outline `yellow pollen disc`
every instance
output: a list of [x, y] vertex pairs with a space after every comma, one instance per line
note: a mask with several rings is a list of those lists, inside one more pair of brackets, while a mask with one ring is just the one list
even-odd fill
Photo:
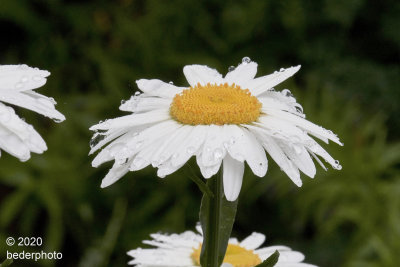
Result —
[[181, 94], [177, 94], [172, 101], [170, 108], [170, 113], [173, 118], [180, 123], [192, 125], [205, 125], [216, 124], [216, 125], [249, 123], [256, 121], [261, 113], [261, 104], [256, 97], [251, 95], [248, 89], [243, 89], [239, 86], [234, 84], [230, 85], [226, 83], [221, 85], [212, 84], [208, 84], [204, 86], [198, 84], [194, 87], [183, 90]]
[[[257, 265], [262, 262], [258, 255], [253, 252], [255, 251], [250, 250], [246, 250], [246, 249], [237, 245], [232, 244], [228, 244], [227, 250], [224, 258], [223, 263], [228, 263], [236, 267], [252, 267]], [[201, 243], [198, 248], [193, 250], [191, 257], [196, 265], [200, 266], [200, 257], [202, 245], [201, 247]]]

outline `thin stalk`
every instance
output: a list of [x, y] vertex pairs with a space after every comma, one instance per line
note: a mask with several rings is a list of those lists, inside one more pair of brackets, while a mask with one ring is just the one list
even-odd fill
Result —
[[203, 241], [200, 262], [202, 267], [218, 267], [221, 265], [226, 252], [236, 213], [237, 205], [238, 200], [231, 202], [225, 199], [223, 188], [223, 172], [221, 171], [214, 177], [208, 179], [207, 186], [213, 194], [213, 198], [208, 194], [203, 194], [200, 211], [200, 220], [203, 231]]

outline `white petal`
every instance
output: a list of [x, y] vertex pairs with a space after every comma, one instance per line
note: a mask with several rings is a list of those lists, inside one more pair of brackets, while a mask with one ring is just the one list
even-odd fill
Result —
[[292, 124], [284, 120], [277, 118], [272, 115], [267, 115], [259, 117], [259, 122], [253, 123], [258, 127], [262, 128], [267, 133], [275, 138], [281, 139], [286, 142], [291, 143], [296, 143], [303, 144], [314, 141], [313, 139], [307, 135], [307, 134], [303, 129], [299, 128]]
[[138, 95], [140, 96], [133, 96], [128, 100], [124, 102], [120, 105], [119, 109], [123, 111], [137, 112], [141, 112], [159, 109], [168, 109], [171, 103], [171, 99], [162, 98], [158, 97], [145, 97]]
[[93, 160], [91, 164], [93, 168], [94, 167], [97, 167], [106, 162], [113, 160], [114, 157], [111, 154], [109, 148], [105, 148], [99, 152]]
[[295, 251], [281, 251], [280, 254], [278, 262], [282, 263], [285, 262], [293, 262], [291, 263], [298, 262], [302, 262], [305, 258], [305, 257], [302, 253]]
[[206, 85], [207, 83], [214, 84], [220, 84], [224, 81], [221, 74], [219, 72], [204, 65], [188, 65], [183, 68], [183, 70], [184, 74], [189, 84], [193, 87], [197, 85], [199, 83], [202, 85]]
[[162, 165], [158, 167], [157, 174], [160, 178], [164, 178], [164, 177], [173, 173], [182, 167], [185, 164], [177, 165], [172, 165], [170, 161], [166, 162], [168, 163], [162, 164]]
[[285, 102], [281, 100], [275, 99], [277, 98], [267, 97], [259, 97], [258, 99], [262, 104], [262, 112], [266, 114], [269, 114], [269, 110], [272, 109], [276, 109], [289, 112], [302, 117], [304, 118], [305, 116], [302, 112], [302, 108], [296, 101], [290, 102]]
[[255, 127], [256, 128], [252, 128], [252, 131], [259, 135], [262, 142], [263, 146], [268, 153], [277, 164], [289, 177], [297, 186], [301, 186], [302, 184], [299, 171], [287, 157], [274, 139], [263, 132]]
[[326, 172], [327, 170], [327, 169], [320, 159], [311, 151], [308, 149], [308, 151], [310, 154], [318, 163]]
[[248, 82], [243, 85], [245, 88], [249, 89], [252, 95], [257, 96], [279, 84], [287, 79], [293, 75], [299, 70], [301, 66], [299, 65], [297, 66], [288, 68], [282, 71], [276, 72], [272, 74], [260, 77], [255, 79]]
[[265, 235], [264, 235], [260, 233], [253, 232], [252, 234], [243, 240], [241, 241], [240, 246], [245, 248], [248, 250], [254, 250], [256, 249], [264, 243], [265, 239]]
[[65, 116], [54, 108], [57, 103], [54, 99], [54, 98], [43, 95], [31, 90], [27, 90], [22, 93], [25, 95], [27, 95], [33, 98], [43, 106], [46, 106], [41, 109], [45, 110], [46, 114], [44, 113], [39, 113], [41, 114], [52, 119], [56, 120], [56, 122], [61, 122], [65, 120]]
[[288, 89], [284, 89], [281, 91], [266, 91], [262, 94], [258, 96], [259, 101], [263, 103], [263, 107], [269, 108], [268, 107], [270, 106], [270, 102], [267, 103], [269, 104], [262, 102], [265, 101], [270, 101], [267, 99], [271, 99], [276, 101], [274, 102], [279, 102], [288, 107], [281, 110], [286, 110], [299, 116], [305, 117], [304, 113], [303, 112], [303, 108], [296, 100]]
[[18, 91], [34, 89], [42, 86], [46, 83], [46, 79], [51, 73], [47, 71], [29, 67], [26, 65], [4, 65], [0, 67], [0, 90], [18, 90]]
[[37, 93], [30, 91], [21, 92], [11, 91], [0, 91], [0, 100], [5, 102], [25, 108], [36, 112], [50, 118], [54, 119], [58, 122], [65, 120], [65, 116], [56, 110], [54, 105], [55, 101], [47, 97]]
[[[126, 132], [126, 129], [117, 129], [115, 130], [110, 130], [106, 132], [102, 133], [98, 132], [94, 133], [94, 134], [91, 140], [91, 149], [89, 153], [89, 155], [93, 154], [96, 151], [112, 140], [113, 140], [119, 137], [124, 134], [128, 135], [130, 132]], [[134, 133], [134, 131], [133, 131], [130, 133]], [[98, 140], [100, 141], [96, 141], [96, 139]]]
[[223, 161], [223, 177], [224, 191], [227, 201], [235, 201], [239, 194], [241, 187], [243, 178], [244, 170], [244, 163], [238, 161], [234, 159], [227, 154]]
[[122, 165], [115, 163], [114, 164], [107, 174], [103, 179], [101, 184], [101, 188], [104, 188], [109, 186], [117, 181], [129, 171], [128, 166], [129, 168], [129, 162], [127, 163]]
[[178, 154], [170, 160], [173, 166], [178, 166], [186, 162], [190, 158], [194, 155], [198, 153], [199, 150], [203, 145], [207, 132], [208, 126], [202, 125], [198, 125], [196, 126], [192, 126], [192, 131], [188, 134], [187, 138], [182, 140], [176, 149]]
[[[263, 257], [265, 256], [263, 255], [270, 255], [276, 251], [277, 249], [279, 252], [284, 251], [291, 251], [291, 248], [286, 246], [280, 245], [274, 245], [276, 246], [263, 247], [254, 251], [254, 252]], [[265, 260], [267, 257], [264, 258], [264, 259]]]
[[160, 110], [155, 110], [144, 113], [137, 114], [133, 114], [112, 119], [107, 120], [96, 125], [91, 126], [89, 129], [93, 131], [94, 130], [106, 130], [110, 129], [126, 127], [130, 127], [147, 124], [166, 120], [170, 118], [168, 112], [168, 110], [164, 109], [158, 109]]
[[216, 164], [224, 158], [226, 154], [226, 150], [223, 144], [226, 140], [226, 137], [224, 133], [223, 126], [209, 125], [207, 128], [207, 135], [204, 144], [202, 152], [202, 162], [204, 166], [211, 166]]
[[163, 137], [163, 141], [165, 137], [171, 134], [176, 130], [182, 126], [176, 122], [172, 120], [167, 120], [156, 124], [142, 131], [137, 135], [133, 138], [129, 139], [127, 146], [135, 151], [155, 142], [155, 141]]
[[131, 171], [136, 171], [144, 168], [151, 164], [151, 160], [153, 155], [164, 141], [162, 137], [161, 137], [142, 147], [133, 160], [129, 168], [130, 168]]
[[33, 126], [20, 119], [20, 117], [16, 115], [14, 109], [5, 105], [0, 102], [0, 124], [13, 133], [18, 137], [27, 145], [29, 150], [36, 153], [41, 153], [47, 149], [46, 143], [38, 133], [34, 130]]
[[325, 129], [307, 120], [296, 115], [292, 114], [288, 112], [276, 110], [269, 110], [269, 114], [273, 115], [278, 118], [282, 119], [295, 125], [305, 130], [311, 134], [317, 137], [321, 136], [330, 140], [340, 145], [344, 145], [339, 141], [339, 138], [334, 134], [332, 132]]
[[[230, 84], [234, 83], [238, 85], [242, 86], [254, 78], [257, 72], [257, 63], [253, 62], [249, 62], [251, 63], [242, 63], [232, 71], [229, 72], [225, 77], [225, 81]], [[242, 88], [245, 89], [247, 88]]]
[[204, 178], [208, 179], [209, 178], [210, 178], [217, 173], [220, 167], [222, 161], [219, 161], [216, 165], [210, 166], [204, 166], [202, 163], [202, 155], [200, 154], [196, 156], [196, 160], [202, 174]]
[[129, 151], [130, 151], [134, 154], [138, 152], [132, 163], [130, 167], [131, 170], [138, 170], [143, 168], [147, 166], [152, 163], [152, 159], [157, 150], [165, 143], [166, 137], [172, 134], [178, 130], [183, 125], [181, 125], [172, 120], [157, 124], [151, 127], [146, 129], [130, 140], [126, 145]]
[[230, 143], [227, 149], [230, 155], [235, 159], [242, 162], [243, 162], [245, 159], [255, 175], [262, 177], [266, 175], [268, 164], [267, 159], [264, 150], [253, 134], [246, 129], [245, 128], [241, 128], [235, 125], [230, 125], [226, 128], [229, 133], [227, 136], [231, 136], [230, 139]]
[[318, 143], [314, 141], [315, 142], [310, 143], [309, 147], [308, 148], [311, 152], [315, 153], [315, 154], [320, 156], [334, 168], [338, 170], [340, 170], [342, 167], [339, 163], [338, 161], [331, 157], [325, 149], [321, 147]]
[[[126, 144], [127, 140], [131, 137], [127, 134], [118, 138], [111, 143], [102, 150], [100, 152], [94, 159], [92, 162], [92, 167], [97, 167], [105, 162], [115, 159], [116, 161], [120, 161], [121, 163], [126, 161], [126, 158], [128, 158], [132, 157], [134, 153], [129, 154], [130, 150], [128, 150], [128, 148]], [[125, 156], [121, 156], [122, 152]]]
[[22, 161], [27, 161], [30, 157], [30, 151], [25, 143], [13, 133], [11, 132], [3, 126], [0, 126], [0, 148], [1, 148], [10, 154], [18, 158]]
[[178, 87], [172, 84], [166, 83], [160, 80], [156, 79], [150, 79], [152, 80], [145, 79], [141, 79], [136, 81], [138, 88], [142, 91], [152, 96], [157, 96], [167, 98], [172, 98], [176, 95], [182, 92], [185, 88], [186, 87]]
[[282, 142], [279, 142], [282, 149], [292, 162], [304, 173], [308, 176], [312, 178], [314, 178], [314, 177], [316, 173], [316, 169], [314, 164], [308, 152], [304, 147], [305, 146], [297, 145], [288, 145]]
[[171, 156], [178, 157], [176, 149], [182, 141], [186, 139], [192, 128], [192, 126], [184, 125], [179, 125], [174, 132], [169, 135], [170, 136], [165, 136], [163, 143], [162, 143], [153, 155], [151, 159], [152, 164], [156, 167], [157, 166], [165, 162], [170, 159]]

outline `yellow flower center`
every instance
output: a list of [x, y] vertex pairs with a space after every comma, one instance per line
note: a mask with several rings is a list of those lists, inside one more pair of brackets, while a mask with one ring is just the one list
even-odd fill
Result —
[[261, 104], [256, 97], [251, 95], [248, 89], [243, 90], [240, 86], [234, 84], [230, 85], [226, 83], [221, 85], [212, 84], [202, 85], [198, 84], [194, 87], [183, 90], [182, 93], [176, 95], [173, 100], [170, 107], [170, 113], [173, 118], [180, 123], [192, 125], [205, 125], [216, 124], [216, 125], [249, 123], [256, 121], [261, 113]]
[[[227, 250], [224, 258], [223, 263], [228, 263], [236, 267], [252, 267], [257, 265], [262, 262], [259, 256], [251, 250], [247, 250], [244, 248], [237, 245], [232, 244], [228, 244]], [[191, 257], [196, 265], [200, 266], [200, 257], [202, 245], [200, 244], [198, 248], [193, 250]]]

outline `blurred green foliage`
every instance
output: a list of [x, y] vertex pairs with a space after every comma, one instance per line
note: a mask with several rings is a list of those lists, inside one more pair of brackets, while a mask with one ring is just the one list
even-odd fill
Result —
[[10, 236], [43, 236], [46, 251], [59, 250], [63, 252], [63, 261], [15, 261], [11, 266], [122, 266], [129, 260], [125, 252], [136, 247], [151, 233], [159, 231], [178, 232], [193, 228], [197, 221], [201, 193], [187, 176], [191, 175], [189, 169], [198, 173], [195, 162], [165, 179], [159, 179], [152, 168], [129, 174], [111, 187], [100, 190], [99, 183], [110, 165], [95, 169], [91, 167], [88, 155], [90, 135], [88, 127], [101, 120], [122, 115], [117, 108], [122, 99], [128, 99], [136, 90], [135, 80], [141, 78], [157, 78], [185, 85], [182, 67], [186, 64], [207, 64], [225, 73], [230, 65], [235, 65], [246, 55], [259, 63], [259, 74], [266, 74], [280, 68], [302, 63], [302, 71], [279, 88], [290, 88], [302, 104], [309, 119], [337, 133], [346, 146], [329, 145], [328, 151], [343, 164], [343, 171], [320, 169], [314, 181], [306, 181], [301, 189], [296, 188], [271, 160], [268, 175], [260, 180], [247, 171], [241, 194], [234, 234], [240, 238], [255, 230], [267, 234], [267, 244], [283, 243], [303, 252], [308, 262], [325, 266], [398, 266], [400, 246], [400, 145], [398, 141], [400, 130], [400, 72], [399, 68], [400, 50], [400, 2], [393, 0], [310, 1], [302, 0], [263, 1], [204, 1], [64, 0], [0, 0], [0, 64], [23, 63], [52, 71], [48, 83], [39, 91], [58, 100], [57, 107], [68, 119], [60, 125], [27, 110], [17, 109], [18, 113], [34, 126], [47, 142], [48, 151], [42, 155], [35, 155], [25, 164], [2, 152], [0, 162], [0, 260], [5, 258], [5, 237]]

